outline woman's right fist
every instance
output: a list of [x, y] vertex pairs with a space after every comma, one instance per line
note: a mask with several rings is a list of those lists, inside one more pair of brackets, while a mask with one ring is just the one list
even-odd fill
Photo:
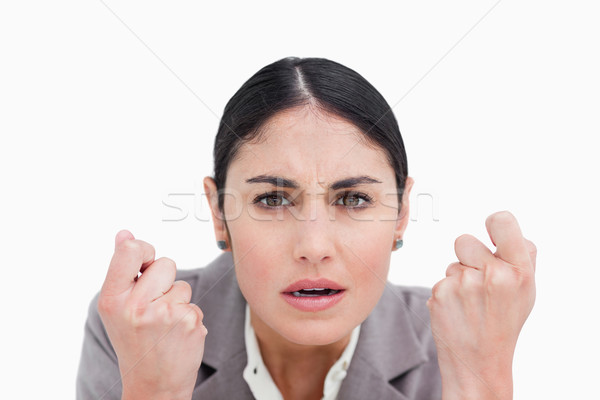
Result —
[[175, 262], [165, 257], [154, 260], [156, 250], [148, 243], [135, 239], [129, 231], [123, 230], [116, 235], [114, 253], [98, 300], [98, 310], [108, 335], [117, 355], [123, 388], [123, 399], [191, 399], [198, 372], [202, 359], [207, 331], [202, 322], [203, 315], [199, 307], [190, 303], [192, 291], [190, 285], [184, 281], [175, 281], [176, 269]]

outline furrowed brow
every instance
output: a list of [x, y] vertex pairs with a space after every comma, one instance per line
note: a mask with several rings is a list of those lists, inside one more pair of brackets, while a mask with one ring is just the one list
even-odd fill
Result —
[[343, 188], [350, 188], [355, 187], [359, 185], [366, 184], [381, 183], [380, 181], [371, 177], [367, 176], [360, 176], [356, 177], [351, 177], [347, 178], [337, 181], [330, 185], [330, 190], [337, 190]]
[[284, 187], [296, 189], [299, 188], [298, 183], [293, 180], [288, 179], [276, 176], [266, 175], [260, 175], [255, 177], [247, 179], [246, 182], [249, 183], [267, 183], [277, 187]]
[[[298, 189], [299, 185], [296, 181], [278, 176], [266, 175], [260, 175], [246, 180], [247, 183], [267, 183], [277, 187], [285, 187], [294, 189]], [[333, 183], [329, 186], [329, 190], [336, 190], [344, 188], [350, 188], [365, 184], [382, 183], [378, 180], [368, 176], [359, 176], [357, 177], [351, 177], [340, 180]]]

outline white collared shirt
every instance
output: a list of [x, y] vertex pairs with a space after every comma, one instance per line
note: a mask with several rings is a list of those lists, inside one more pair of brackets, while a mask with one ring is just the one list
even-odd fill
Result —
[[[243, 377], [248, 384], [255, 398], [259, 400], [283, 400], [281, 393], [275, 384], [269, 372], [264, 364], [253, 328], [250, 322], [250, 312], [249, 307], [246, 303], [245, 324], [245, 342], [248, 362], [243, 372]], [[346, 377], [349, 366], [356, 347], [360, 331], [360, 324], [352, 332], [350, 340], [344, 351], [340, 357], [328, 371], [324, 384], [322, 400], [334, 400], [339, 392], [343, 379]]]

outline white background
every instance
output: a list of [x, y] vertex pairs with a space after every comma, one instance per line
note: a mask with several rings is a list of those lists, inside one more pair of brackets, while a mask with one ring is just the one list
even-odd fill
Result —
[[[431, 286], [444, 276], [445, 267], [455, 260], [453, 240], [462, 233], [471, 233], [492, 247], [483, 224], [487, 215], [506, 208], [518, 218], [524, 234], [538, 245], [537, 303], [522, 331], [514, 361], [515, 399], [574, 399], [598, 397], [599, 324], [597, 290], [600, 266], [594, 249], [599, 240], [598, 138], [599, 132], [599, 29], [596, 2], [501, 1], [407, 2], [401, 5], [373, 2], [218, 3], [95, 0], [46, 2], [3, 2], [0, 6], [0, 102], [1, 240], [2, 270], [0, 352], [4, 372], [0, 398], [72, 398], [88, 303], [101, 286], [111, 256], [115, 232], [124, 228], [157, 247], [157, 255], [173, 258], [181, 269], [203, 266], [218, 254], [211, 223], [194, 218], [210, 215], [200, 201], [202, 177], [212, 174], [212, 144], [224, 105], [242, 83], [263, 66], [286, 56], [330, 58], [358, 71], [384, 95], [398, 119], [409, 157], [409, 174], [415, 178], [411, 219], [402, 250], [393, 254], [391, 280], [398, 283]], [[190, 213], [182, 222], [165, 222], [181, 215], [161, 202], [178, 203]], [[196, 211], [192, 195], [168, 199], [170, 193], [196, 193]]]

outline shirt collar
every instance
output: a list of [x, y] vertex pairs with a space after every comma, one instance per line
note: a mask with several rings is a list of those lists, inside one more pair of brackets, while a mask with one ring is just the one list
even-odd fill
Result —
[[[263, 361], [255, 334], [252, 326], [250, 322], [250, 312], [249, 307], [246, 303], [244, 332], [247, 355], [247, 364], [243, 372], [243, 377], [252, 391], [254, 397], [266, 400], [284, 400], [273, 380]], [[360, 331], [360, 324], [352, 331], [349, 343], [338, 360], [337, 360], [327, 373], [324, 385], [322, 400], [326, 400], [335, 399], [340, 389], [342, 382], [346, 375], [357, 344]]]

